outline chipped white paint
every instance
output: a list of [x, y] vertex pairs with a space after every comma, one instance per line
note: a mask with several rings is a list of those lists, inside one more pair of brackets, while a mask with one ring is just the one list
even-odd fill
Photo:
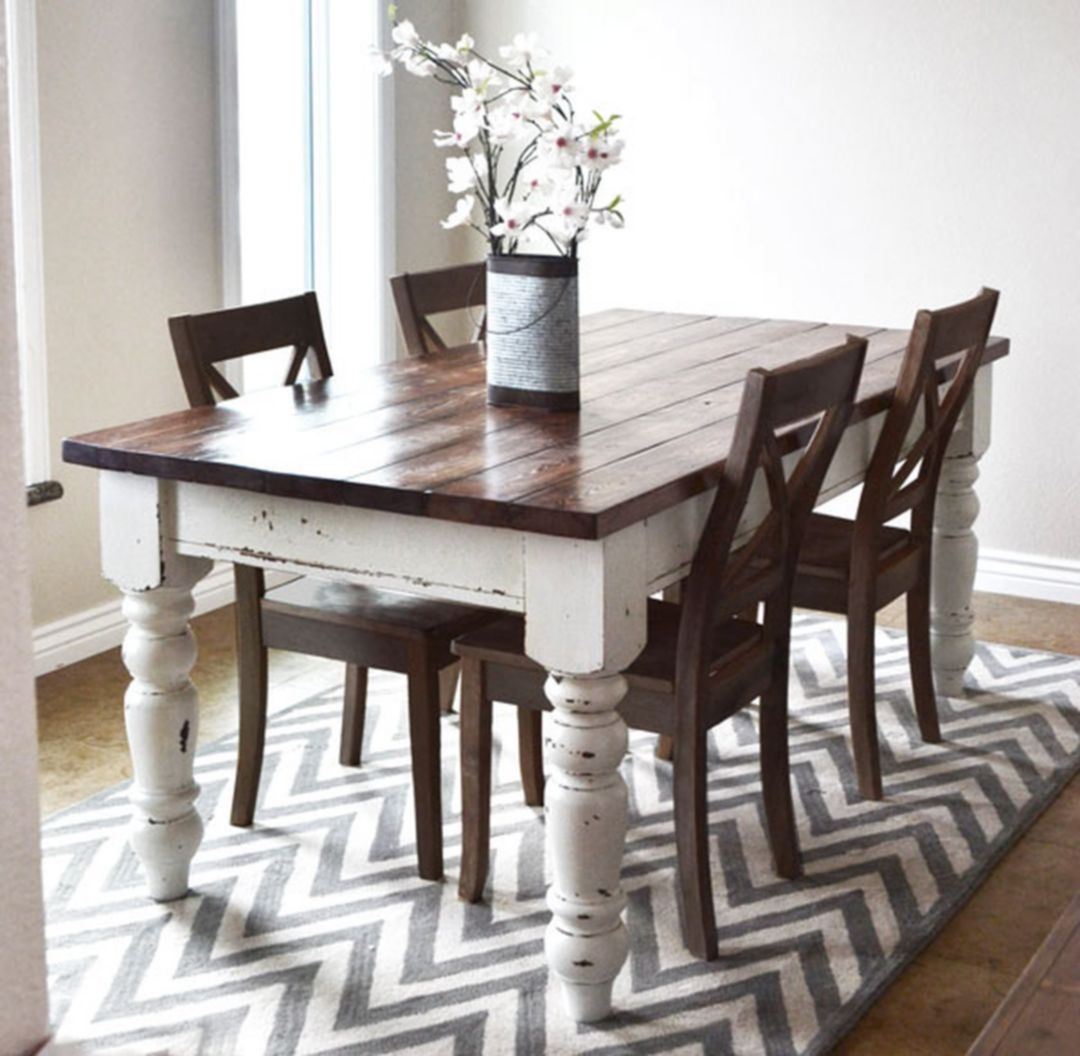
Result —
[[592, 1022], [610, 1013], [612, 984], [627, 957], [630, 941], [621, 915], [627, 901], [619, 883], [627, 823], [628, 793], [618, 768], [627, 748], [627, 728], [615, 709], [627, 690], [623, 676], [577, 677], [550, 675], [544, 691], [556, 711], [545, 725], [545, 765], [549, 775], [545, 788], [546, 827], [553, 880], [546, 899], [553, 915], [545, 934], [545, 950], [549, 968], [561, 981], [567, 1013], [578, 1022]]
[[174, 488], [175, 515], [169, 526], [168, 542], [184, 553], [315, 575], [519, 612], [523, 609], [522, 533], [511, 530], [456, 523], [377, 510], [318, 503], [176, 481]]
[[526, 652], [551, 671], [544, 690], [555, 710], [545, 725], [545, 807], [553, 882], [547, 897], [553, 915], [544, 943], [550, 969], [561, 980], [566, 1011], [576, 1020], [589, 1023], [610, 1013], [612, 985], [628, 954], [628, 936], [621, 916], [626, 900], [619, 883], [627, 819], [627, 790], [618, 769], [627, 745], [627, 728], [615, 709], [627, 690], [625, 680], [618, 672], [631, 664], [646, 641], [646, 528], [641, 523], [597, 542], [528, 536], [525, 554], [526, 612]]
[[189, 864], [202, 838], [203, 822], [193, 806], [199, 790], [192, 777], [198, 720], [198, 696], [188, 676], [196, 658], [196, 644], [188, 622], [193, 608], [192, 587], [211, 567], [209, 560], [172, 555], [167, 562], [161, 585], [150, 590], [125, 592], [123, 610], [131, 625], [123, 644], [123, 660], [133, 679], [125, 694], [125, 722], [134, 770], [131, 800], [134, 810], [130, 833], [132, 845], [145, 869], [151, 898], [162, 901], [182, 897], [188, 890]]

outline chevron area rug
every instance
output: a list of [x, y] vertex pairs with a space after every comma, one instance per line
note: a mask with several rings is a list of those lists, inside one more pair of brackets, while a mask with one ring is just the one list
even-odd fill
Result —
[[103, 1054], [428, 1054], [665, 1053], [806, 1054], [827, 1052], [980, 882], [992, 864], [1080, 766], [1080, 659], [981, 644], [964, 697], [941, 701], [944, 743], [932, 747], [919, 742], [911, 705], [903, 636], [881, 632], [878, 653], [879, 712], [883, 729], [886, 799], [867, 803], [856, 794], [847, 742], [843, 626], [828, 620], [804, 617], [797, 623], [793, 653], [791, 727], [796, 803], [807, 872], [799, 882], [779, 882], [771, 873], [760, 813], [756, 728], [750, 712], [716, 730], [710, 786], [713, 870], [722, 957], [711, 965], [695, 961], [682, 948], [675, 894], [669, 765], [654, 759], [652, 737], [634, 734], [623, 772], [630, 789], [631, 823], [623, 872], [633, 950], [615, 989], [616, 1016], [602, 1024], [580, 1027], [567, 1022], [543, 961], [545, 863], [543, 814], [521, 805], [512, 709], [498, 706], [491, 879], [487, 903], [468, 907], [455, 897], [460, 840], [455, 716], [444, 722], [447, 881], [435, 885], [416, 879], [403, 680], [391, 675], [373, 677], [363, 767], [347, 770], [336, 763], [340, 692], [276, 692], [257, 825], [246, 832], [227, 825], [235, 742], [226, 739], [201, 749], [195, 766], [207, 830], [186, 900], [158, 906], [145, 898], [137, 864], [126, 843], [126, 787], [114, 788], [52, 817], [43, 825], [52, 1007], [57, 1038]]

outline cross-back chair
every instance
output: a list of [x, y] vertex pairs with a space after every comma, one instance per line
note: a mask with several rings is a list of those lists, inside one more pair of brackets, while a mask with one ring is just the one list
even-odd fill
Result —
[[[478, 349], [485, 335], [485, 317], [486, 289], [485, 266], [482, 262], [393, 276], [390, 281], [403, 338], [409, 355], [418, 356], [452, 350]], [[450, 345], [433, 325], [432, 317], [462, 311], [470, 313], [469, 323], [475, 331], [467, 343]]]
[[[930, 577], [935, 496], [942, 465], [953, 430], [968, 399], [982, 359], [999, 296], [996, 290], [984, 289], [971, 300], [935, 311], [919, 310], [902, 363], [896, 390], [869, 465], [855, 520], [815, 513], [809, 520], [795, 580], [794, 599], [797, 606], [847, 614], [848, 690], [852, 745], [860, 791], [867, 798], [880, 799], [883, 792], [876, 719], [874, 633], [876, 611], [905, 593], [909, 659], [919, 731], [926, 742], [938, 742], [941, 738], [930, 657]], [[907, 529], [887, 524], [903, 514], [911, 514]]]
[[[236, 564], [235, 569], [240, 718], [237, 771], [231, 815], [232, 825], [247, 826], [253, 822], [263, 758], [267, 715], [267, 648], [275, 648], [346, 661], [345, 696], [339, 760], [345, 765], [360, 764], [368, 667], [404, 673], [408, 676], [408, 699], [419, 873], [424, 879], [438, 879], [443, 875], [440, 762], [440, 674], [457, 665], [449, 646], [453, 637], [492, 616], [475, 607], [353, 585], [304, 577], [267, 591], [263, 569]], [[219, 364], [264, 351], [293, 347], [284, 384], [294, 384], [306, 359], [318, 379], [333, 374], [314, 292], [299, 296], [198, 315], [182, 315], [169, 320], [169, 331], [190, 405], [205, 406], [238, 394], [219, 369]]]
[[[762, 787], [767, 828], [776, 872], [794, 878], [801, 870], [790, 784], [787, 733], [787, 694], [792, 584], [798, 540], [850, 414], [866, 350], [866, 341], [850, 337], [846, 344], [775, 371], [756, 369], [748, 373], [728, 457], [678, 604], [649, 599], [647, 646], [625, 673], [629, 690], [618, 708], [628, 726], [672, 737], [675, 827], [685, 940], [693, 954], [711, 960], [718, 954], [708, 855], [706, 785], [707, 731], [759, 697]], [[524, 655], [524, 621], [511, 614], [457, 639], [453, 648], [462, 659], [461, 740], [462, 747], [463, 855], [459, 894], [471, 902], [481, 898], [488, 872], [492, 701], [508, 702], [538, 715], [549, 706], [542, 689], [547, 672]], [[746, 542], [734, 546], [748, 515], [760, 520]], [[762, 622], [744, 616], [761, 605]]]

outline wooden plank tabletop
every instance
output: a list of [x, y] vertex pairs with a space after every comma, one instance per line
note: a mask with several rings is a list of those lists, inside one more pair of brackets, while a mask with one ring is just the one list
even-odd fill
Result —
[[[550, 413], [531, 408], [490, 407], [485, 402], [484, 362], [474, 353], [455, 353], [366, 369], [360, 382], [327, 381], [265, 391], [210, 407], [191, 409], [64, 440], [63, 459], [70, 463], [266, 493], [579, 538], [600, 538], [713, 486], [726, 457], [746, 371], [755, 366], [775, 367], [841, 343], [848, 332], [869, 338], [869, 352], [858, 398], [856, 421], [887, 407], [908, 334], [902, 331], [795, 321], [682, 315], [618, 309], [582, 318], [581, 413]], [[1006, 355], [1009, 341], [994, 337], [986, 350], [988, 361]]]

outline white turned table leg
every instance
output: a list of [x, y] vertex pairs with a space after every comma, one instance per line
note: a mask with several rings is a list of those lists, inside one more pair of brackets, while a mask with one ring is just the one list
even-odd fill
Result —
[[618, 769], [627, 747], [627, 730], [616, 709], [628, 689], [621, 673], [644, 647], [646, 634], [646, 532], [639, 524], [601, 540], [589, 541], [529, 536], [526, 548], [526, 653], [551, 672], [544, 689], [555, 711], [545, 723], [545, 764], [549, 775], [545, 790], [547, 844], [553, 879], [547, 901], [553, 915], [545, 936], [545, 952], [551, 972], [560, 980], [566, 1012], [577, 1022], [594, 1022], [610, 1014], [613, 983], [629, 954], [629, 937], [621, 917], [626, 901], [619, 882], [627, 822], [627, 789]]
[[610, 1011], [613, 982], [627, 957], [630, 942], [620, 914], [627, 903], [619, 882], [628, 811], [626, 786], [617, 769], [627, 749], [627, 729], [615, 709], [627, 690], [623, 676], [577, 677], [551, 674], [544, 689], [555, 710], [546, 726], [545, 761], [549, 775], [545, 788], [545, 809], [549, 846], [558, 851], [552, 855], [554, 878], [546, 900], [553, 915], [545, 936], [545, 951], [551, 971], [561, 980], [567, 1012], [578, 1022], [591, 1022], [605, 1017]]
[[943, 695], [957, 695], [962, 691], [964, 675], [974, 655], [975, 647], [972, 597], [978, 554], [978, 541], [973, 528], [980, 504], [973, 488], [979, 473], [976, 455], [968, 454], [948, 455], [944, 460], [936, 499], [932, 565], [931, 642], [932, 662], [937, 692]]
[[161, 902], [182, 897], [188, 892], [189, 864], [202, 839], [203, 824], [193, 805], [200, 789], [193, 779], [193, 762], [197, 738], [198, 708], [197, 693], [188, 676], [196, 657], [196, 643], [188, 622], [193, 610], [192, 587], [211, 565], [203, 559], [176, 559], [170, 563], [165, 585], [151, 590], [126, 593], [122, 608], [131, 625], [123, 642], [123, 660], [133, 679], [125, 694], [125, 720], [134, 773], [130, 797], [134, 810], [130, 831], [131, 843], [146, 872], [150, 897]]
[[989, 447], [992, 387], [991, 366], [984, 366], [977, 374], [969, 401], [961, 414], [944, 459], [936, 497], [931, 580], [931, 649], [936, 691], [942, 695], [956, 695], [962, 692], [965, 673], [974, 655], [975, 645], [972, 597], [978, 557], [978, 541], [973, 529], [979, 510], [979, 502], [973, 487], [979, 475], [978, 460]]

